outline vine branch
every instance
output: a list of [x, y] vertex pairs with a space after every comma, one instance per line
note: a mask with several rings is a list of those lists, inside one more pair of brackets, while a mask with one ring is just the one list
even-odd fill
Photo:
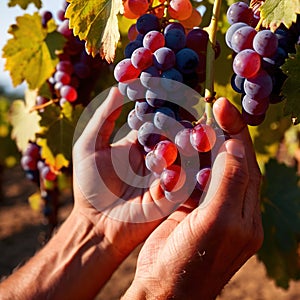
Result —
[[206, 104], [205, 105], [205, 112], [207, 120], [207, 124], [211, 124], [213, 120], [212, 107], [212, 102], [215, 96], [214, 87], [214, 83], [215, 61], [215, 54], [216, 38], [218, 26], [218, 22], [221, 8], [222, 0], [215, 0], [214, 2], [212, 15], [210, 23], [206, 30], [209, 36], [209, 41], [207, 46], [206, 69], [205, 95]]

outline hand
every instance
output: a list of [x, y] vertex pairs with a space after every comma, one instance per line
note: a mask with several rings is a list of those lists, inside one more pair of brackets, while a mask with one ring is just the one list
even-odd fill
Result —
[[168, 201], [158, 201], [162, 198], [158, 190], [153, 187], [150, 193], [152, 179], [150, 173], [145, 167], [142, 149], [137, 140], [137, 131], [132, 131], [120, 140], [111, 144], [111, 137], [116, 119], [120, 116], [123, 103], [123, 97], [117, 88], [112, 88], [108, 96], [95, 112], [73, 147], [74, 175], [74, 192], [75, 200], [74, 213], [84, 215], [94, 226], [93, 231], [99, 236], [105, 236], [106, 240], [110, 243], [117, 261], [121, 261], [139, 244], [144, 241], [165, 216], [174, 210], [174, 205]]
[[259, 200], [260, 175], [250, 137], [238, 111], [224, 98], [219, 98], [214, 105], [214, 111], [215, 117], [220, 126], [235, 138], [225, 142], [223, 148], [214, 163], [210, 185], [203, 203], [194, 210], [187, 206], [182, 206], [161, 223], [147, 239], [138, 257], [137, 268], [133, 283], [125, 295], [123, 299], [214, 299], [237, 270], [260, 248], [263, 238]]

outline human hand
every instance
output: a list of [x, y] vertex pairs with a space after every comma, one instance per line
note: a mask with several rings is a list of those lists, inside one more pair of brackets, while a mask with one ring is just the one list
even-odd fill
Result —
[[259, 201], [260, 175], [248, 130], [245, 126], [238, 111], [224, 98], [219, 98], [214, 105], [214, 111], [215, 117], [221, 128], [231, 134], [233, 139], [226, 141], [220, 153], [214, 163], [210, 185], [205, 198], [201, 205], [195, 209], [188, 206], [183, 205], [162, 222], [147, 239], [138, 257], [137, 268], [134, 280], [123, 299], [214, 299], [237, 270], [260, 248], [263, 238]]
[[111, 136], [114, 130], [115, 123], [121, 112], [123, 104], [123, 97], [117, 88], [112, 88], [104, 102], [100, 105], [91, 118], [73, 147], [74, 177], [74, 194], [75, 200], [74, 213], [84, 215], [94, 226], [92, 230], [99, 236], [104, 236], [111, 246], [117, 261], [121, 261], [139, 244], [144, 241], [147, 237], [168, 213], [174, 210], [174, 205], [166, 200], [162, 202], [158, 190], [153, 189], [150, 194], [152, 177], [145, 167], [142, 149], [137, 140], [137, 131], [132, 131], [123, 138], [111, 144]]

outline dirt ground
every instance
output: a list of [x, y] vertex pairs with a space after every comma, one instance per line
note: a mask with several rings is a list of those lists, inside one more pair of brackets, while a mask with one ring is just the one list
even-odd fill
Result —
[[[5, 171], [1, 183], [3, 191], [0, 201], [0, 278], [7, 276], [16, 268], [28, 260], [40, 247], [40, 241], [45, 228], [43, 224], [43, 219], [41, 215], [31, 210], [27, 202], [28, 196], [35, 192], [36, 187], [24, 178], [23, 172], [17, 167], [12, 169]], [[285, 291], [275, 286], [272, 280], [268, 279], [263, 265], [253, 256], [232, 279], [217, 300], [295, 300], [300, 299], [300, 282], [291, 282], [289, 291]], [[136, 258], [140, 249], [136, 249], [123, 263], [120, 267], [113, 275], [110, 280], [98, 295], [95, 300], [115, 300], [120, 298], [132, 280], [134, 275]], [[72, 207], [72, 203], [70, 195], [66, 195], [63, 206], [60, 210], [59, 217], [62, 222], [67, 217]]]

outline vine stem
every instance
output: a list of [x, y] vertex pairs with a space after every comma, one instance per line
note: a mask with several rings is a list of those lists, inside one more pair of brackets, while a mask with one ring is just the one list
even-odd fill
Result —
[[215, 0], [214, 2], [211, 20], [209, 26], [205, 29], [208, 33], [209, 37], [209, 41], [207, 46], [206, 69], [205, 95], [206, 102], [205, 107], [206, 123], [210, 125], [213, 121], [212, 104], [215, 96], [214, 87], [214, 83], [215, 61], [215, 53], [216, 39], [218, 26], [218, 22], [221, 8], [222, 0]]

